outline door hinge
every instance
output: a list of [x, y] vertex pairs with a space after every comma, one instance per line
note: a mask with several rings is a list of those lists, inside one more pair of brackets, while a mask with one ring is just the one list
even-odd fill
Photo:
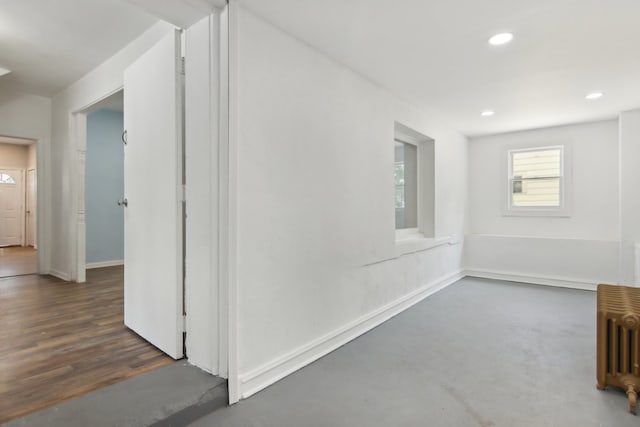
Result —
[[186, 314], [182, 315], [182, 332], [185, 333], [186, 333]]
[[186, 73], [185, 56], [181, 57], [181, 61], [180, 74], [184, 76]]

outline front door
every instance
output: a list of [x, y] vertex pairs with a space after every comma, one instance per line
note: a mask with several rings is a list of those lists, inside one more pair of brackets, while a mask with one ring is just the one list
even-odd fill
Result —
[[7, 246], [22, 245], [23, 213], [23, 206], [24, 192], [22, 182], [22, 170], [16, 169], [0, 169], [0, 246]]

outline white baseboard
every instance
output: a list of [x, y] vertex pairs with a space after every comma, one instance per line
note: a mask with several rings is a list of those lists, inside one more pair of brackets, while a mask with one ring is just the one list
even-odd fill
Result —
[[597, 284], [602, 282], [587, 282], [582, 279], [546, 276], [539, 276], [525, 275], [517, 273], [491, 270], [477, 269], [464, 270], [464, 276], [516, 282], [548, 286], [576, 289], [594, 291], [597, 289]]
[[101, 268], [105, 267], [120, 266], [124, 265], [124, 260], [112, 260], [110, 261], [104, 261], [100, 262], [86, 263], [85, 268], [88, 269]]
[[255, 369], [239, 376], [240, 399], [244, 399], [250, 396], [329, 353], [370, 330], [429, 296], [454, 283], [464, 277], [461, 270], [440, 278], [380, 308], [302, 346]]
[[63, 280], [66, 281], [70, 281], [70, 275], [66, 273], [59, 271], [55, 269], [50, 269], [48, 274]]

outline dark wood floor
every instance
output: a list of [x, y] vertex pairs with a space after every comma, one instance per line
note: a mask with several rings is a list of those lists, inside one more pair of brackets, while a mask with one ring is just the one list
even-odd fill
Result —
[[33, 274], [37, 273], [37, 250], [32, 247], [4, 247], [0, 249], [0, 277], [4, 277], [28, 274]]
[[0, 423], [81, 395], [171, 363], [172, 359], [127, 329], [123, 323], [123, 267], [111, 267], [89, 270], [86, 284], [69, 283], [49, 276], [28, 275], [0, 279]]

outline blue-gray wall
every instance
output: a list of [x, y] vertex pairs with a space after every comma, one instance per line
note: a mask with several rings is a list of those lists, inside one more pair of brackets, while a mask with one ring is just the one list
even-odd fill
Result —
[[123, 129], [123, 113], [104, 109], [87, 115], [86, 188], [86, 262], [90, 263], [122, 260], [124, 256], [124, 220], [123, 209], [116, 204], [117, 200], [123, 196], [124, 190], [124, 152], [121, 136]]

